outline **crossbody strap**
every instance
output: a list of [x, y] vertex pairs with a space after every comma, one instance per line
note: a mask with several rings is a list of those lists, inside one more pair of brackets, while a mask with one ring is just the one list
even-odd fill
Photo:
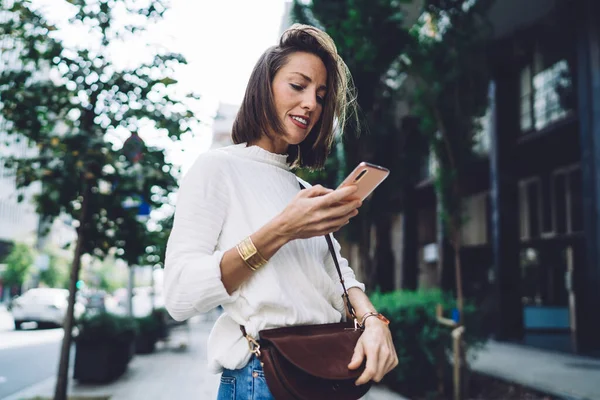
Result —
[[[325, 237], [328, 247], [330, 253], [332, 257], [344, 292], [343, 296], [345, 300], [348, 311], [355, 320], [355, 326], [356, 328], [357, 318], [354, 308], [350, 300], [345, 284], [339, 263], [337, 258], [332, 240], [330, 234], [326, 234]], [[260, 358], [261, 355], [260, 348], [260, 344], [254, 339], [249, 335], [248, 335], [244, 326], [240, 324], [240, 329], [244, 337], [248, 340], [250, 351]], [[306, 187], [300, 182], [298, 182], [301, 189], [306, 189]]]
[[[350, 300], [345, 284], [339, 263], [337, 258], [332, 240], [330, 233], [324, 236], [328, 245], [329, 251], [333, 259], [343, 290], [344, 291], [343, 296], [345, 300], [348, 311], [354, 319], [357, 319], [354, 308]], [[299, 185], [302, 190], [307, 188], [299, 181]]]

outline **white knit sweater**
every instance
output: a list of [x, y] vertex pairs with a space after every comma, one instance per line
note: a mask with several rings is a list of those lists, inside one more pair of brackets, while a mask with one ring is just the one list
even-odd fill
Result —
[[[177, 320], [184, 320], [222, 304], [224, 312], [216, 322], [208, 341], [209, 369], [218, 374], [223, 368], [234, 369], [243, 367], [250, 358], [247, 341], [242, 337], [239, 325], [244, 325], [248, 333], [256, 338], [261, 329], [293, 325], [338, 322], [345, 317], [341, 285], [325, 239], [321, 237], [291, 241], [284, 246], [269, 260], [268, 264], [256, 272], [231, 295], [227, 293], [221, 280], [220, 265], [223, 253], [260, 228], [282, 211], [300, 190], [297, 178], [290, 170], [285, 155], [273, 154], [259, 147], [240, 144], [206, 152], [201, 155], [183, 179], [178, 195], [174, 225], [168, 242], [165, 265], [165, 298], [167, 310]], [[354, 273], [339, 253], [339, 243], [333, 241], [347, 288], [358, 287], [364, 290], [364, 285], [356, 281]]]

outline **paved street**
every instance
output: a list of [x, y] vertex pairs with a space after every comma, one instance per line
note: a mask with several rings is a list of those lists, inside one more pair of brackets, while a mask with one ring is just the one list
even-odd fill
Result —
[[62, 329], [33, 330], [14, 331], [13, 319], [3, 306], [0, 310], [0, 399], [54, 375], [57, 367], [61, 341], [63, 334]]

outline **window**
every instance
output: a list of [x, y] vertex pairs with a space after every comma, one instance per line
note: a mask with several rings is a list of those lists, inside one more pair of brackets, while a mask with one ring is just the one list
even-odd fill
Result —
[[525, 133], [532, 130], [539, 131], [547, 126], [568, 116], [574, 107], [573, 100], [573, 91], [570, 67], [564, 58], [545, 69], [538, 69], [534, 67], [540, 64], [539, 60], [523, 68], [520, 79], [520, 130]]
[[486, 192], [464, 198], [463, 203], [463, 207], [464, 211], [463, 215], [464, 221], [461, 227], [463, 245], [470, 246], [484, 245], [488, 243], [488, 221], [487, 217], [488, 211], [488, 193]]
[[582, 191], [582, 182], [581, 169], [578, 167], [569, 167], [571, 168], [562, 169], [554, 172], [553, 176], [554, 186], [554, 193], [553, 193], [556, 211], [555, 218], [555, 224], [557, 233], [575, 233], [583, 231], [583, 217], [582, 208], [583, 204]]
[[487, 107], [486, 114], [479, 119], [480, 128], [475, 133], [473, 139], [473, 151], [476, 155], [483, 156], [489, 154], [490, 146], [491, 122], [491, 107]]
[[432, 150], [430, 150], [423, 158], [421, 162], [420, 172], [419, 173], [421, 180], [427, 180], [433, 178], [437, 169], [438, 165], [437, 160]]
[[522, 248], [520, 256], [522, 301], [524, 305], [533, 306], [568, 307], [568, 294], [565, 281], [568, 263], [566, 246], [554, 243], [547, 243], [536, 248], [532, 247]]
[[569, 224], [568, 224], [570, 232], [579, 232], [583, 231], [583, 207], [582, 180], [581, 169], [577, 168], [568, 173], [569, 185]]
[[521, 108], [521, 118], [520, 123], [521, 131], [528, 131], [532, 128], [533, 122], [531, 102], [532, 93], [531, 80], [531, 66], [526, 66], [521, 72], [521, 82], [520, 86], [521, 90], [521, 102], [520, 100]]
[[494, 81], [490, 81], [488, 88], [488, 103], [485, 114], [476, 121], [479, 125], [479, 129], [475, 133], [473, 139], [473, 151], [475, 155], [484, 156], [489, 154], [492, 128], [492, 112], [495, 106], [495, 85]]
[[520, 236], [522, 240], [538, 238], [540, 236], [541, 226], [541, 189], [540, 180], [537, 178], [533, 178], [528, 180], [522, 181], [519, 185], [519, 193], [520, 225]]
[[524, 180], [519, 183], [520, 235], [522, 240], [553, 237], [557, 235], [574, 234], [583, 230], [582, 198], [582, 178], [579, 166], [572, 166], [557, 170], [552, 173]]
[[572, 89], [571, 75], [566, 60], [561, 60], [553, 65], [549, 68], [540, 72], [533, 77], [533, 92], [534, 90], [533, 102], [535, 125], [535, 130], [540, 130], [553, 122], [560, 120], [567, 116], [569, 110], [568, 97]]

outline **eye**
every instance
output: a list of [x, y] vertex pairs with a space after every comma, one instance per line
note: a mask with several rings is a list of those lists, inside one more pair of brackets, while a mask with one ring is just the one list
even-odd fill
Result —
[[324, 97], [322, 96], [317, 96], [317, 102], [322, 105], [324, 104]]
[[290, 84], [290, 85], [294, 90], [298, 91], [302, 91], [304, 88], [302, 86], [295, 84]]

